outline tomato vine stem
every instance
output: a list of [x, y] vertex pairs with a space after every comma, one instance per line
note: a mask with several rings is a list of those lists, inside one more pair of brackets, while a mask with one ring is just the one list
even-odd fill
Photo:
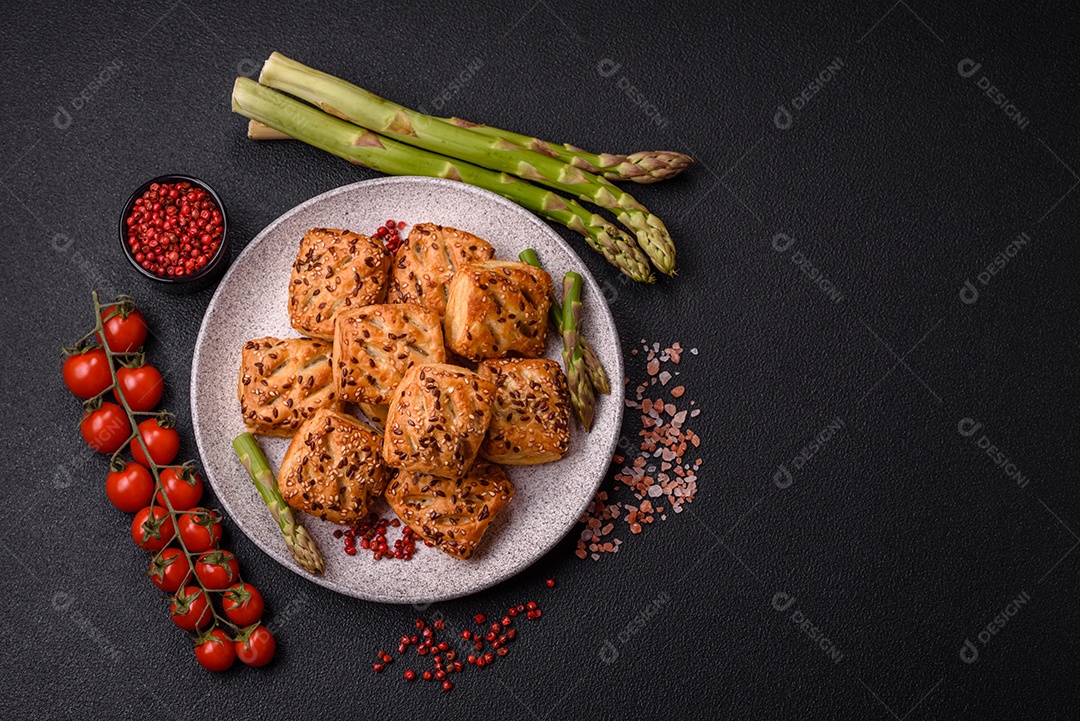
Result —
[[[137, 440], [142, 450], [155, 482], [155, 493], [151, 500], [151, 506], [156, 505], [158, 496], [160, 496], [174, 529], [174, 538], [187, 559], [189, 568], [178, 592], [182, 592], [192, 578], [203, 593], [213, 617], [213, 626], [195, 631], [197, 638], [220, 626], [231, 628], [235, 636], [240, 636], [245, 630], [220, 614], [210, 595], [213, 591], [207, 588], [195, 570], [198, 557], [203, 554], [190, 551], [179, 531], [180, 517], [193, 511], [179, 511], [174, 509], [161, 481], [160, 472], [168, 468], [180, 469], [186, 464], [170, 465], [159, 465], [153, 459], [139, 429], [136, 419], [140, 416], [160, 416], [162, 411], [141, 412], [132, 410], [122, 393], [116, 395], [118, 404], [124, 411], [133, 430], [126, 442], [111, 456], [110, 464]], [[111, 350], [104, 334], [104, 321], [120, 312], [119, 306], [126, 302], [132, 302], [129, 297], [112, 304], [101, 304], [96, 289], [92, 293], [96, 328], [81, 338], [80, 342], [96, 334], [101, 338], [101, 345], [107, 357], [113, 385], [97, 396], [103, 396], [118, 385], [116, 363], [114, 359], [136, 354], [142, 351], [116, 352]], [[151, 562], [159, 557], [167, 546], [151, 554]], [[103, 318], [101, 312], [106, 309], [113, 310]], [[236, 582], [240, 584], [243, 580], [238, 572]], [[221, 519], [222, 515], [219, 511], [211, 511]]]

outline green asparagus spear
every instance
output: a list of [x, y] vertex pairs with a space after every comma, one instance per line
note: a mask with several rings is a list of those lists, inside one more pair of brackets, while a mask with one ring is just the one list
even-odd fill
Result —
[[611, 390], [608, 376], [599, 359], [596, 355], [588, 340], [583, 335], [580, 339], [580, 343], [585, 364], [585, 371], [595, 391], [605, 395], [610, 394]]
[[[596, 392], [606, 395], [610, 393], [610, 385], [608, 377], [599, 359], [587, 339], [579, 333], [579, 340], [585, 364], [585, 371]], [[559, 333], [563, 334], [563, 309], [553, 292], [552, 296], [550, 313], [552, 322]], [[529, 248], [519, 253], [519, 260], [537, 268], [543, 268], [534, 249]]]
[[264, 454], [253, 436], [249, 433], [243, 433], [235, 438], [232, 444], [241, 462], [248, 471], [255, 486], [270, 512], [282, 531], [287, 547], [299, 565], [312, 574], [320, 574], [325, 572], [325, 563], [316, 543], [303, 526], [296, 521], [292, 510], [280, 495], [274, 475]]
[[587, 375], [578, 330], [581, 306], [580, 297], [582, 282], [581, 276], [571, 270], [564, 277], [564, 287], [562, 331], [564, 346], [563, 357], [571, 403], [583, 428], [588, 432], [591, 428], [594, 418], [595, 393], [592, 384]]
[[640, 282], [653, 282], [654, 278], [645, 257], [632, 239], [598, 214], [590, 212], [577, 202], [504, 173], [499, 173], [391, 140], [323, 112], [244, 77], [236, 79], [232, 97], [232, 107], [235, 112], [351, 162], [393, 175], [420, 175], [453, 179], [495, 192], [547, 219], [561, 224], [583, 235], [587, 243], [628, 276]]
[[[557, 296], [552, 291], [551, 298], [550, 316], [552, 323], [560, 334], [562, 333], [562, 308]], [[540, 260], [534, 249], [528, 248], [519, 253], [519, 260], [536, 268], [543, 270]]]
[[499, 138], [536, 152], [558, 158], [587, 172], [603, 176], [612, 181], [630, 181], [641, 184], [648, 184], [674, 177], [694, 163], [694, 158], [682, 153], [671, 151], [645, 151], [624, 155], [605, 153], [595, 154], [569, 144], [558, 144], [495, 127], [477, 124], [457, 117], [438, 118], [445, 122], [493, 137]]
[[275, 52], [264, 65], [258, 81], [262, 84], [300, 98], [332, 114], [380, 134], [414, 146], [523, 178], [575, 196], [611, 211], [619, 221], [636, 235], [638, 243], [659, 270], [669, 275], [675, 275], [675, 250], [673, 242], [664, 224], [628, 193], [604, 178], [584, 171], [559, 159], [531, 151], [509, 142], [453, 125], [396, 104], [336, 77], [308, 67]]
[[[458, 117], [437, 119], [490, 136], [499, 137], [525, 148], [557, 158], [588, 172], [603, 176], [614, 182], [630, 181], [642, 184], [648, 184], [675, 177], [695, 162], [693, 156], [673, 151], [643, 151], [624, 155], [607, 153], [592, 153], [569, 144], [557, 144], [490, 126], [476, 124]], [[290, 139], [290, 137], [251, 119], [248, 130], [248, 137], [257, 140], [271, 140]]]

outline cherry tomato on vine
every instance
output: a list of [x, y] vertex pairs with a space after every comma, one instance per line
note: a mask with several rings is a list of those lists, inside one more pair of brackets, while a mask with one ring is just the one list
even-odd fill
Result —
[[[154, 463], [160, 466], [170, 464], [178, 453], [180, 441], [179, 434], [175, 429], [163, 427], [159, 424], [157, 418], [151, 418], [139, 423], [138, 429]], [[131, 452], [134, 459], [142, 465], [150, 465], [141, 446], [136, 439], [132, 441]]]
[[110, 454], [118, 450], [131, 435], [131, 426], [126, 412], [119, 406], [110, 402], [103, 402], [100, 407], [86, 415], [80, 424], [80, 431], [84, 439], [92, 449], [101, 453]]
[[222, 604], [226, 615], [233, 623], [243, 627], [249, 626], [259, 621], [264, 611], [264, 600], [257, 588], [250, 584], [241, 582], [232, 586], [224, 595]]
[[137, 368], [120, 367], [117, 371], [117, 385], [116, 394], [118, 400], [124, 399], [132, 411], [150, 411], [157, 405], [161, 398], [164, 390], [162, 376], [156, 368], [150, 365], [144, 365]]
[[64, 382], [68, 389], [77, 396], [83, 399], [88, 399], [98, 395], [108, 388], [112, 383], [112, 376], [106, 352], [99, 347], [88, 351], [69, 356], [64, 360], [62, 374]]
[[178, 530], [185, 546], [189, 552], [198, 553], [208, 551], [216, 547], [221, 538], [222, 532], [222, 523], [220, 517], [204, 508], [197, 507], [179, 515]]
[[273, 658], [276, 648], [276, 642], [272, 633], [263, 626], [259, 625], [234, 642], [236, 656], [246, 665], [254, 667], [266, 666]]
[[[189, 483], [182, 473], [173, 468], [168, 468], [160, 473], [160, 479], [164, 493], [174, 510], [188, 510], [194, 508], [201, 499], [203, 491], [203, 483], [201, 477], [193, 471], [190, 472], [191, 482]], [[164, 506], [163, 491], [158, 491], [154, 501]]]
[[222, 629], [215, 629], [204, 637], [203, 641], [196, 646], [195, 653], [198, 661], [206, 669], [217, 672], [222, 672], [231, 667], [235, 659], [235, 649], [232, 641]]
[[209, 623], [213, 617], [208, 598], [203, 590], [197, 586], [187, 586], [173, 597], [170, 606], [171, 617], [175, 624], [183, 630], [193, 632]]
[[148, 328], [143, 314], [135, 308], [125, 316], [120, 312], [107, 319], [107, 315], [114, 312], [115, 308], [102, 309], [104, 336], [110, 350], [117, 353], [134, 351], [144, 343], [148, 333]]
[[132, 537], [136, 544], [147, 550], [156, 551], [164, 548], [175, 538], [175, 528], [171, 517], [166, 509], [159, 506], [147, 506], [138, 512], [132, 521], [131, 528]]
[[160, 589], [170, 593], [174, 593], [179, 590], [188, 577], [191, 569], [190, 563], [183, 551], [177, 548], [166, 548], [153, 559], [148, 574], [155, 585]]
[[200, 556], [195, 565], [195, 571], [204, 588], [211, 591], [224, 591], [239, 580], [239, 565], [237, 560], [231, 552], [223, 550], [214, 550]]
[[134, 513], [149, 505], [154, 494], [155, 484], [150, 472], [142, 465], [132, 462], [127, 462], [122, 470], [109, 472], [106, 481], [106, 493], [110, 501], [117, 509], [129, 513]]

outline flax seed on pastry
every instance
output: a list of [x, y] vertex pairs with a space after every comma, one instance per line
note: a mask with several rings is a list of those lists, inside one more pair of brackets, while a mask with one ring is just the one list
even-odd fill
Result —
[[428, 307], [442, 315], [446, 308], [450, 281], [458, 268], [471, 262], [493, 259], [495, 249], [484, 240], [470, 233], [450, 227], [427, 223], [421, 223], [413, 226], [406, 241], [396, 251], [391, 269], [388, 298], [395, 303], [414, 303]]
[[379, 437], [356, 417], [321, 408], [304, 423], [293, 438], [282, 462], [278, 476], [279, 491], [290, 507], [336, 524], [351, 524], [367, 514], [371, 504], [385, 489], [390, 473], [379, 452]]
[[461, 478], [473, 464], [491, 417], [491, 401], [495, 385], [467, 369], [446, 364], [414, 365], [406, 373], [390, 401], [383, 443], [383, 457], [389, 465], [396, 468], [450, 478]]
[[238, 388], [238, 395], [245, 426], [250, 433], [269, 436], [290, 437], [304, 421], [320, 408], [337, 409], [341, 406], [333, 385], [331, 363], [331, 344], [319, 340], [264, 337], [247, 341], [242, 349]]
[[380, 434], [384, 432], [387, 414], [389, 409], [387, 405], [375, 405], [361, 402], [357, 405], [372, 427], [376, 429]]
[[441, 478], [426, 474], [402, 471], [387, 486], [385, 498], [398, 517], [418, 535], [454, 558], [468, 559], [476, 549], [492, 520], [513, 498], [514, 488], [504, 471], [498, 465], [478, 460], [464, 477], [456, 479]]
[[415, 304], [379, 304], [339, 312], [335, 320], [332, 366], [336, 391], [341, 401], [379, 405], [386, 405], [407, 369], [418, 363], [443, 363], [446, 358], [439, 315], [434, 310]]
[[302, 334], [332, 342], [334, 331], [333, 319], [338, 311], [382, 302], [385, 297], [391, 255], [380, 241], [346, 230], [321, 228], [314, 228], [305, 233], [292, 269], [289, 288], [288, 312], [291, 325]]
[[533, 465], [559, 460], [569, 449], [571, 411], [567, 382], [560, 363], [551, 360], [510, 358], [483, 361], [479, 366], [477, 374], [495, 384], [492, 406], [492, 419], [479, 453], [481, 457], [493, 462], [511, 465]]
[[468, 264], [459, 269], [452, 280], [443, 325], [446, 345], [451, 351], [474, 361], [511, 356], [540, 357], [545, 349], [552, 283], [550, 275], [544, 270], [516, 261], [491, 260]]

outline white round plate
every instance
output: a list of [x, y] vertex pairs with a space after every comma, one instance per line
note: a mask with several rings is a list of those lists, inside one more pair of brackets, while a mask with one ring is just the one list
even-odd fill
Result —
[[[387, 603], [427, 603], [471, 594], [508, 579], [540, 558], [574, 527], [605, 475], [619, 436], [624, 402], [623, 367], [617, 331], [601, 291], [583, 263], [559, 235], [531, 213], [493, 193], [454, 181], [419, 177], [395, 177], [360, 182], [329, 191], [295, 207], [270, 224], [244, 249], [223, 279], [207, 309], [195, 346], [191, 382], [192, 420], [205, 472], [222, 506], [242, 531], [269, 555], [307, 579], [350, 596]], [[326, 575], [314, 576], [301, 569], [289, 554], [280, 532], [232, 449], [231, 440], [244, 431], [236, 392], [242, 344], [262, 336], [297, 337], [286, 315], [287, 285], [302, 234], [312, 227], [344, 228], [370, 234], [388, 218], [443, 224], [471, 232], [493, 244], [499, 258], [515, 259], [524, 248], [534, 248], [559, 289], [564, 273], [573, 269], [584, 277], [583, 329], [611, 377], [612, 394], [598, 399], [594, 429], [588, 434], [573, 424], [570, 453], [557, 463], [507, 469], [516, 490], [515, 498], [491, 525], [473, 559], [454, 560], [437, 549], [419, 545], [413, 560], [375, 560], [370, 553], [344, 554], [342, 541], [331, 536], [338, 526], [297, 513], [317, 541], [326, 560]], [[288, 445], [288, 439], [258, 437], [275, 472]], [[549, 332], [546, 356], [561, 360], [561, 337]], [[389, 516], [393, 514], [382, 501], [376, 509]]]

